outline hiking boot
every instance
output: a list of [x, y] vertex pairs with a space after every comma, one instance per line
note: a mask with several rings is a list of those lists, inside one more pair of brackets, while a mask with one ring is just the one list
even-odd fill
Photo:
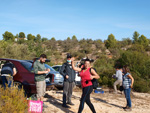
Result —
[[69, 108], [70, 108], [68, 105], [62, 104], [62, 107]]
[[47, 108], [48, 106], [43, 103], [43, 108]]
[[127, 111], [132, 111], [132, 108], [127, 106], [124, 110]]
[[71, 105], [75, 105], [71, 102], [67, 102], [67, 104]]

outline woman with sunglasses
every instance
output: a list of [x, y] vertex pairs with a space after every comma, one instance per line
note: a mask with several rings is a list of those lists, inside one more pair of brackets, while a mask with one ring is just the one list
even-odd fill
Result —
[[100, 78], [99, 77], [99, 76], [95, 71], [95, 70], [91, 68], [91, 64], [90, 59], [86, 58], [88, 59], [85, 59], [84, 64], [81, 68], [78, 68], [74, 66], [74, 58], [70, 59], [72, 60], [72, 68], [76, 71], [80, 72], [80, 74], [79, 74], [81, 78], [82, 92], [81, 101], [80, 99], [80, 104], [79, 108], [78, 113], [81, 113], [84, 107], [84, 102], [86, 102], [86, 103], [90, 108], [93, 113], [96, 113], [95, 109], [93, 105], [90, 100], [90, 95], [93, 90], [92, 82], [91, 80], [95, 78], [96, 79]]

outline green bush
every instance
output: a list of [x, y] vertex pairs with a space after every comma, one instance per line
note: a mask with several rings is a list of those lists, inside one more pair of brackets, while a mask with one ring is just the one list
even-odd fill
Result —
[[113, 88], [113, 85], [116, 79], [110, 78], [108, 82], [108, 87]]
[[108, 85], [108, 79], [105, 75], [103, 78], [102, 84], [103, 82], [103, 85]]
[[146, 53], [142, 53], [137, 51], [132, 51], [131, 50], [123, 52], [121, 56], [116, 62], [116, 63], [119, 62], [120, 62], [121, 65], [128, 65], [130, 67], [131, 73], [135, 81], [133, 88], [135, 91], [142, 92], [148, 92], [150, 91], [149, 84], [150, 74], [149, 76], [150, 70], [149, 72], [150, 64], [150, 60], [149, 55], [148, 57]]
[[150, 91], [149, 82], [145, 80], [137, 80], [139, 81], [135, 81], [133, 88], [134, 90], [138, 92], [142, 92], [146, 93]]
[[102, 79], [100, 77], [98, 80], [99, 85], [102, 85]]

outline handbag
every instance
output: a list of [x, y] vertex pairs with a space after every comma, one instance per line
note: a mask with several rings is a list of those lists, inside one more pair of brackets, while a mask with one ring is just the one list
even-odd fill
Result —
[[121, 91], [125, 90], [124, 89], [123, 86], [120, 86], [119, 89]]

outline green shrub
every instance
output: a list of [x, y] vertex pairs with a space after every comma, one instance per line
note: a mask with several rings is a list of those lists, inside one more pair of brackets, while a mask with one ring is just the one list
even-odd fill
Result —
[[103, 82], [103, 85], [108, 85], [108, 79], [105, 75], [103, 78], [102, 84]]
[[113, 85], [116, 79], [110, 78], [108, 82], [108, 87], [113, 88]]
[[99, 85], [102, 85], [102, 79], [100, 77], [98, 80]]
[[149, 85], [148, 81], [144, 80], [138, 80], [137, 82], [136, 80], [133, 86], [133, 89], [138, 92], [142, 92], [146, 93], [150, 91]]

